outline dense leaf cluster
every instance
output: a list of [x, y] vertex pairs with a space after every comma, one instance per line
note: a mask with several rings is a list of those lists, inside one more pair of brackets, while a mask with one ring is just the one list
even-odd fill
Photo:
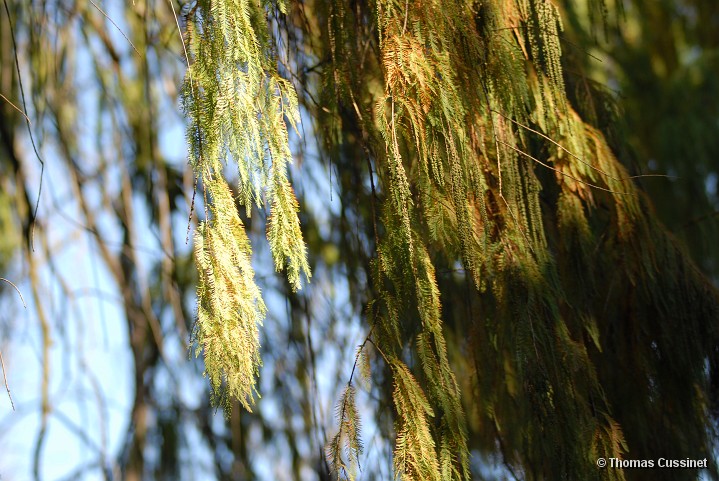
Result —
[[[505, 462], [529, 479], [623, 479], [622, 471], [597, 471], [593, 460], [599, 457], [687, 456], [711, 452], [714, 437], [708, 432], [709, 378], [715, 371], [717, 294], [659, 224], [625, 167], [617, 160], [599, 128], [581, 117], [588, 109], [582, 98], [567, 95], [561, 45], [562, 25], [557, 5], [547, 0], [507, 0], [454, 2], [382, 0], [369, 1], [319, 0], [288, 5], [288, 17], [271, 36], [267, 27], [276, 5], [226, 1], [204, 5], [195, 17], [202, 35], [194, 40], [194, 67], [188, 74], [185, 98], [203, 109], [190, 128], [197, 173], [207, 182], [220, 178], [225, 144], [241, 168], [240, 203], [249, 203], [248, 193], [269, 185], [280, 224], [289, 223], [297, 207], [283, 173], [278, 182], [274, 167], [289, 160], [283, 114], [293, 123], [294, 94], [274, 68], [279, 58], [271, 47], [286, 37], [299, 52], [285, 74], [303, 80], [304, 104], [313, 117], [328, 153], [340, 163], [345, 155], [367, 164], [375, 245], [367, 319], [371, 330], [364, 348], [377, 350], [384, 363], [395, 413], [395, 473], [403, 479], [470, 479], [470, 449], [494, 451], [498, 442]], [[348, 384], [338, 408], [340, 428], [328, 449], [338, 476], [353, 479], [361, 450], [354, 388]], [[214, 386], [221, 372], [232, 387], [235, 365], [220, 360], [245, 343], [226, 343], [221, 350], [208, 350], [209, 326], [234, 326], [218, 311], [200, 311], [199, 336]], [[288, 256], [290, 281], [295, 285], [304, 254], [298, 227], [283, 231], [271, 224], [268, 233], [276, 261]], [[222, 229], [219, 209], [234, 209], [229, 202], [211, 204], [214, 228]], [[201, 306], [214, 297], [223, 303], [222, 290], [200, 287]], [[259, 295], [237, 280], [235, 291], [261, 306]], [[460, 267], [460, 277], [440, 283], [437, 271]], [[238, 273], [252, 271], [247, 258], [224, 255], [225, 260], [241, 259]], [[213, 286], [213, 272], [200, 263], [204, 286]], [[273, 160], [269, 179], [260, 167], [268, 155]], [[240, 322], [254, 324], [259, 318], [250, 309]], [[461, 301], [452, 291], [463, 284], [468, 293]], [[231, 390], [245, 397], [248, 389], [237, 383]], [[446, 314], [446, 302], [464, 302]], [[239, 368], [257, 368], [256, 360]], [[456, 372], [468, 375], [460, 384]]]

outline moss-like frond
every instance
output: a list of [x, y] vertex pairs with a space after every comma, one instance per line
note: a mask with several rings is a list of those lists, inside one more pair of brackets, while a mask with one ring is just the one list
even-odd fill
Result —
[[337, 403], [336, 412], [339, 423], [338, 431], [327, 446], [327, 452], [333, 472], [342, 480], [353, 481], [356, 477], [361, 455], [364, 449], [361, 439], [361, 424], [356, 404], [354, 387], [348, 385]]
[[[236, 166], [239, 178], [238, 199], [249, 217], [253, 204], [262, 206], [266, 195], [270, 208], [267, 235], [277, 271], [286, 266], [289, 281], [294, 290], [299, 289], [301, 272], [310, 277], [307, 255], [298, 220], [298, 204], [287, 176], [287, 165], [291, 160], [286, 119], [295, 128], [299, 120], [297, 100], [293, 86], [278, 74], [267, 15], [274, 6], [246, 0], [200, 0], [193, 6], [187, 32], [191, 62], [186, 77], [182, 100], [189, 122], [190, 162], [209, 195], [209, 218], [203, 223], [196, 239], [200, 246], [196, 249], [201, 281], [198, 290], [198, 323], [196, 338], [205, 351], [205, 361], [213, 390], [217, 394], [224, 378], [231, 396], [237, 396], [247, 409], [251, 405], [259, 362], [257, 323], [263, 319], [264, 306], [250, 266], [250, 247], [239, 218], [235, 201], [223, 179], [225, 165], [230, 161]], [[217, 301], [228, 294], [221, 306]]]
[[258, 326], [262, 323], [266, 310], [259, 290], [254, 279], [254, 271], [251, 264], [251, 248], [228, 186], [223, 180], [213, 180], [208, 187], [213, 201], [211, 207], [213, 218], [201, 224], [195, 236], [195, 257], [199, 274], [198, 291], [198, 316], [193, 333], [193, 339], [197, 344], [197, 355], [202, 350], [205, 355], [205, 373], [209, 378], [214, 401], [229, 406], [229, 397], [238, 399], [245, 408], [250, 410], [256, 393], [255, 380], [261, 364]]
[[430, 429], [430, 418], [434, 416], [434, 412], [423, 391], [405, 364], [398, 360], [393, 360], [391, 364], [394, 382], [393, 399], [397, 415], [395, 423], [396, 439], [395, 443], [394, 460], [395, 474], [403, 480], [415, 480], [420, 479], [432, 481], [438, 481], [442, 479], [434, 441]]

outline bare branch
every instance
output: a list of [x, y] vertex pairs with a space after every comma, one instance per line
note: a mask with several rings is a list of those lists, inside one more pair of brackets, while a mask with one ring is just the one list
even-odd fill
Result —
[[23, 297], [20, 291], [16, 285], [12, 282], [6, 278], [0, 277], [0, 281], [3, 281], [9, 284], [15, 289], [18, 294], [19, 295], [25, 309], [26, 308], [27, 310], [27, 306]]
[[134, 49], [138, 56], [142, 57], [138, 50], [132, 42], [117, 24], [113, 21], [111, 17], [100, 8], [93, 0], [89, 0], [90, 3], [104, 16], [109, 20], [112, 24], [122, 35], [132, 47]]
[[0, 97], [4, 100], [16, 110], [25, 118], [28, 123], [31, 123], [29, 118], [22, 109], [21, 109], [17, 106], [15, 104], [2, 94], [0, 92]]
[[[41, 166], [41, 170], [38, 193], [34, 211], [32, 215], [32, 224], [30, 236], [30, 243], [32, 251], [34, 252], [34, 237], [35, 227], [42, 189], [44, 174], [45, 164], [40, 155], [33, 136], [29, 118], [25, 116], [28, 133], [35, 155]], [[18, 51], [13, 22], [7, 2], [7, 0], [3, 0], [4, 7], [7, 15], [10, 28], [15, 64], [24, 112], [27, 112], [27, 107], [18, 56]]]
[[15, 411], [15, 408], [11, 393], [7, 379], [6, 374], [3, 357], [2, 355], [2, 351], [0, 349], [0, 366], [1, 364], [3, 374], [4, 382], [10, 402], [11, 402], [12, 410]]
[[[5, 386], [13, 411], [15, 411], [15, 408], [6, 374], [2, 352], [0, 349], [0, 365], [2, 368], [3, 378]], [[19, 295], [25, 309], [27, 309], [27, 306], [23, 297], [20, 291], [16, 285], [8, 279], [0, 277], [0, 280], [5, 282], [11, 285], [16, 291]]]
[[520, 154], [536, 162], [546, 168], [556, 172], [577, 182], [593, 188], [614, 194], [625, 195], [636, 195], [636, 194], [629, 192], [614, 191], [582, 180], [547, 164], [516, 147], [508, 143], [498, 139], [497, 141], [510, 148]]

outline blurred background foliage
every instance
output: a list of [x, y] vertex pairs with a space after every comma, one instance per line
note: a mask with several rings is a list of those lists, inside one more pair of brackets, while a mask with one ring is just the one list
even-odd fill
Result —
[[[368, 286], [374, 247], [370, 182], [361, 143], [362, 132], [346, 112], [345, 131], [315, 132], [328, 124], [311, 122], [307, 113], [334, 100], [312, 97], [319, 90], [314, 72], [330, 59], [303, 59], [303, 70], [288, 68], [304, 106], [301, 137], [292, 139], [299, 175], [293, 171], [314, 281], [297, 294], [273, 271], [270, 254], [256, 241], [256, 269], [269, 309], [262, 336], [261, 402], [253, 415], [236, 407], [228, 419], [211, 407], [200, 360], [188, 360], [187, 343], [194, 317], [195, 269], [186, 235], [204, 209], [198, 194], [193, 217], [188, 220], [195, 182], [185, 160], [184, 123], [178, 112], [178, 92], [186, 66], [179, 31], [192, 4], [156, 0], [114, 1], [5, 0], [0, 22], [0, 91], [7, 99], [0, 100], [0, 275], [15, 282], [30, 305], [26, 311], [11, 286], [1, 283], [0, 343], [17, 411], [0, 401], [0, 476], [4, 479], [330, 479], [324, 448], [336, 428], [333, 410], [352, 368], [356, 346], [368, 335], [360, 320], [371, 294]], [[568, 95], [582, 105], [581, 116], [605, 133], [615, 153], [633, 174], [666, 174], [672, 177], [637, 180], [651, 198], [656, 213], [711, 279], [719, 277], [719, 165], [719, 4], [713, 0], [619, 0], [602, 11], [592, 2], [560, 1], [565, 26], [561, 42]], [[381, 370], [359, 402], [363, 412], [378, 413], [364, 429], [363, 479], [391, 479], [391, 387]], [[439, 272], [450, 348], [466, 335], [461, 320], [469, 293], [453, 272]], [[512, 474], [502, 464], [504, 446], [470, 431], [475, 479], [501, 479]], [[292, 45], [327, 42], [321, 25], [308, 25], [318, 38], [287, 38], [280, 58], [290, 64], [304, 52], [289, 52]], [[464, 352], [449, 350], [463, 391], [472, 391]], [[306, 16], [297, 8], [289, 16], [272, 19], [275, 25], [317, 21], [329, 12]], [[253, 240], [264, 236], [265, 217], [261, 211], [246, 221]], [[344, 142], [321, 143], [334, 136]]]
[[[587, 2], [563, 2], [567, 42], [565, 52], [578, 67], [567, 69], [567, 75], [574, 80], [576, 95], [580, 95], [585, 82], [600, 82], [616, 104], [618, 114], [615, 125], [602, 125], [604, 132], [614, 132], [614, 151], [622, 154], [622, 160], [636, 172], [670, 175], [669, 181], [658, 181], [652, 178], [640, 179], [639, 184], [649, 195], [661, 220], [686, 246], [697, 264], [716, 281], [718, 275], [719, 183], [719, 102], [719, 3], [701, 0], [645, 0], [617, 1], [605, 12], [591, 12]], [[601, 16], [610, 20], [603, 26], [589, 20]]]

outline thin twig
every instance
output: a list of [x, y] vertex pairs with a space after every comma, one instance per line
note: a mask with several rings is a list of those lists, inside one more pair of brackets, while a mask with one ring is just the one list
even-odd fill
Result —
[[25, 308], [27, 309], [27, 306], [23, 297], [20, 291], [16, 285], [12, 282], [6, 278], [0, 277], [0, 281], [3, 281], [11, 285], [16, 291], [20, 297], [24, 307]]
[[[15, 408], [6, 374], [2, 352], [0, 349], [0, 365], [2, 369], [4, 383], [9, 399], [11, 403], [12, 410], [15, 411]], [[0, 280], [5, 282], [11, 285], [15, 289], [19, 296], [22, 302], [25, 309], [27, 309], [27, 306], [19, 288], [12, 282], [6, 278], [0, 277]]]
[[[358, 363], [360, 356], [363, 352], [364, 348], [368, 342], [374, 344], [371, 339], [372, 334], [375, 326], [373, 325], [364, 341], [358, 347], [355, 357], [354, 362], [349, 379], [347, 383], [348, 390], [351, 387], [353, 379]], [[346, 406], [346, 396], [345, 398], [342, 407], [340, 415], [340, 430], [342, 425], [344, 417]]]
[[493, 111], [490, 104], [489, 90], [483, 80], [481, 84], [485, 94], [485, 99], [494, 138], [497, 162], [497, 171], [499, 196], [505, 205], [513, 221], [524, 238], [527, 245], [532, 253], [534, 254], [533, 246], [519, 221], [515, 216], [511, 207], [503, 194], [502, 185], [502, 167], [500, 153], [499, 142], [500, 142], [492, 113]]
[[367, 146], [368, 133], [365, 128], [364, 119], [358, 106], [353, 94], [350, 92], [352, 103], [360, 123], [362, 134], [362, 138], [361, 142], [365, 155], [369, 176], [372, 196], [371, 197], [371, 202], [373, 226], [375, 242], [375, 246], [379, 246], [379, 237], [377, 224], [376, 205], [376, 198], [377, 196], [369, 148]]
[[16, 110], [25, 118], [28, 123], [31, 123], [29, 118], [25, 113], [23, 110], [18, 107], [6, 97], [2, 94], [0, 92], [0, 97], [4, 100]]
[[[175, 10], [173, 0], [168, 0], [169, 5], [170, 4], [175, 21], [177, 26], [178, 32], [181, 42], [187, 66], [189, 71], [190, 64], [189, 57], [184, 39], [182, 33], [178, 17]], [[191, 87], [192, 85], [192, 78], [190, 73]], [[194, 87], [193, 92], [194, 94]]]
[[104, 16], [109, 20], [112, 24], [122, 35], [132, 47], [134, 49], [138, 56], [143, 57], [138, 50], [132, 42], [128, 37], [117, 24], [113, 21], [111, 17], [100, 8], [93, 0], [89, 0], [90, 3]]
[[645, 174], [630, 176], [622, 178], [615, 177], [604, 171], [592, 165], [575, 154], [545, 134], [511, 118], [496, 110], [492, 109], [492, 111], [513, 123], [525, 129], [538, 135], [547, 140], [577, 160], [581, 163], [607, 177], [620, 182], [638, 178], [651, 177], [656, 177], [673, 178], [675, 177], [662, 174]]
[[518, 481], [519, 479], [516, 474], [510, 463], [505, 446], [496, 418], [494, 420], [494, 427], [496, 438], [498, 442], [501, 454], [502, 454], [503, 463], [515, 481]]
[[491, 110], [512, 123], [513, 123], [525, 129], [538, 135], [547, 140], [583, 164], [599, 173], [617, 181], [621, 181], [622, 179], [617, 178], [585, 161], [545, 134], [511, 118], [496, 110]]
[[[554, 34], [562, 41], [574, 48], [581, 51], [590, 57], [596, 60], [601, 63], [603, 63], [603, 60], [597, 56], [588, 51], [588, 50], [573, 42], [568, 40], [559, 34]], [[544, 33], [549, 33], [548, 31]]]
[[711, 218], [719, 216], [719, 211], [714, 211], [689, 220], [682, 225], [678, 227], [679, 230], [683, 230]]
[[[543, 30], [544, 34], [556, 36], [562, 41], [575, 48], [582, 51], [585, 54], [603, 64], [603, 60], [575, 43], [568, 40], [559, 34], [548, 32]], [[521, 28], [516, 26], [514, 27], [504, 27], [493, 29], [492, 32], [495, 33], [506, 30], [511, 30], [515, 32]]]
[[[33, 136], [29, 118], [25, 116], [28, 133], [34, 152], [41, 166], [41, 170], [38, 193], [34, 210], [32, 217], [32, 222], [30, 236], [30, 243], [31, 249], [34, 253], [34, 236], [37, 214], [38, 212], [43, 183], [45, 164], [39, 153]], [[3, 0], [4, 7], [7, 14], [14, 54], [15, 65], [18, 77], [18, 83], [20, 90], [23, 109], [27, 113], [27, 106], [19, 63], [17, 43], [15, 38], [15, 34], [12, 19], [8, 5], [7, 0]]]
[[[167, 0], [171, 7], [176, 24], [183, 49], [187, 67], [187, 74], [189, 77], [191, 94], [196, 100], [194, 83], [190, 66], [190, 62], [185, 41], [183, 36], [178, 17], [175, 10], [173, 0]], [[193, 192], [188, 220], [185, 242], [186, 246], [189, 242], [192, 218], [194, 211], [195, 198], [198, 179], [196, 175], [195, 178]]]
[[12, 410], [15, 411], [15, 408], [11, 393], [7, 379], [6, 374], [3, 357], [2, 356], [2, 352], [0, 349], [0, 366], [1, 364], [3, 374], [4, 382], [9, 399], [11, 403]]
[[375, 326], [374, 324], [370, 330], [363, 343], [359, 345], [355, 358], [353, 366], [347, 385], [348, 387], [351, 385], [356, 368], [361, 354], [363, 350], [367, 343], [367, 342], [371, 342], [371, 336], [374, 330]]
[[[345, 390], [349, 390], [352, 386], [352, 382], [358, 363], [360, 357], [367, 343], [369, 342], [373, 344], [371, 340], [371, 336], [375, 326], [373, 325], [364, 341], [358, 347], [355, 357], [354, 362], [350, 376]], [[341, 434], [343, 424], [347, 405], [347, 396], [343, 395], [342, 407], [340, 411], [339, 422], [339, 429]], [[362, 468], [359, 463], [359, 458], [357, 458], [358, 463], [358, 467]]]
[[577, 182], [600, 190], [614, 194], [627, 195], [636, 195], [636, 194], [629, 192], [614, 191], [579, 179], [567, 173], [555, 168], [510, 144], [501, 140], [497, 141], [501, 143], [522, 155], [534, 161], [548, 169], [552, 170]]
[[195, 178], [191, 203], [190, 210], [188, 217], [185, 243], [186, 245], [189, 243], [189, 239], [191, 227], [193, 212], [194, 214], [195, 201], [196, 191], [197, 189], [198, 177]]

